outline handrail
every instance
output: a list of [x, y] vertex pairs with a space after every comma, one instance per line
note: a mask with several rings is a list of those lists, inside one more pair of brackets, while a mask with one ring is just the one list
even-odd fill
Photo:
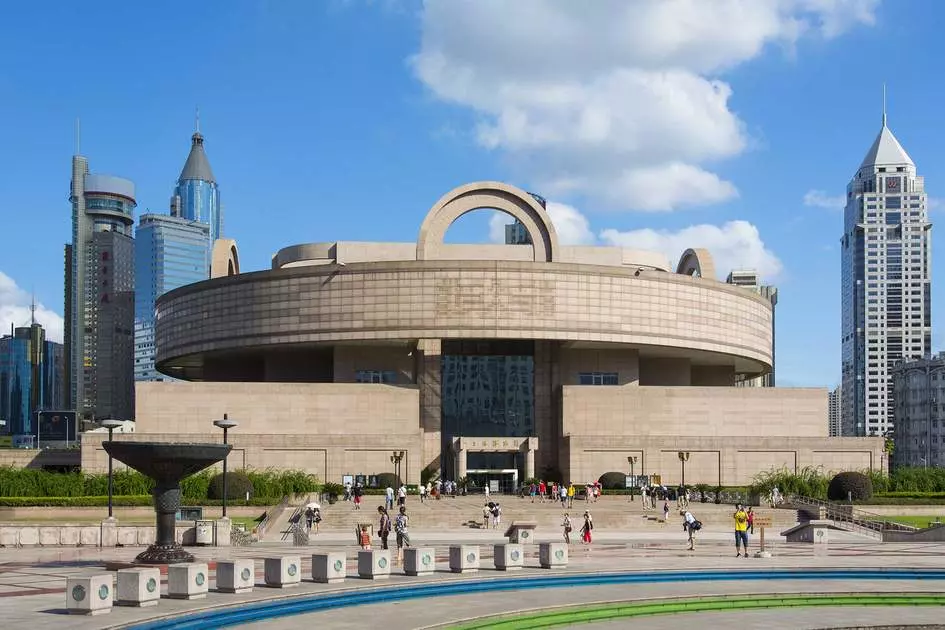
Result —
[[295, 535], [295, 530], [302, 518], [304, 506], [299, 506], [294, 511], [288, 520], [288, 528], [283, 532], [282, 541], [286, 541], [290, 535]]
[[789, 498], [793, 505], [800, 504], [823, 509], [826, 517], [833, 521], [846, 524], [855, 529], [867, 530], [872, 533], [877, 533], [881, 536], [884, 531], [896, 531], [915, 532], [917, 528], [890, 520], [882, 515], [872, 513], [849, 505], [839, 504], [819, 499], [798, 495], [794, 495]]
[[278, 518], [277, 514], [280, 515], [287, 508], [290, 499], [289, 495], [285, 495], [279, 503], [267, 511], [264, 517], [256, 527], [259, 539], [263, 537], [269, 525], [273, 522], [274, 518]]

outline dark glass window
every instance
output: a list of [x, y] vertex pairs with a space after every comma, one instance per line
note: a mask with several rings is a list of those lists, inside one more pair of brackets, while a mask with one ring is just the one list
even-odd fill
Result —
[[615, 372], [583, 372], [579, 374], [579, 385], [618, 385], [618, 374]]

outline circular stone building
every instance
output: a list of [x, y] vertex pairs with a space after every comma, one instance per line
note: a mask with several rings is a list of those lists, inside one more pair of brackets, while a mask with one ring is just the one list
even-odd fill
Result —
[[[772, 367], [772, 305], [756, 292], [718, 281], [709, 252], [690, 248], [673, 267], [658, 253], [603, 247], [561, 245], [541, 199], [505, 183], [480, 182], [453, 189], [434, 204], [422, 222], [416, 243], [331, 242], [287, 246], [272, 257], [272, 269], [216, 278], [170, 291], [157, 301], [157, 370], [186, 382], [140, 383], [137, 392], [137, 439], [191, 439], [198, 432], [213, 440], [211, 421], [225, 413], [241, 422], [232, 435], [234, 466], [304, 468], [327, 480], [392, 471], [391, 454], [403, 450], [402, 475], [416, 483], [424, 467], [446, 479], [473, 478], [509, 487], [533, 475], [583, 483], [609, 471], [628, 471], [628, 457], [636, 456], [635, 474], [660, 474], [664, 483], [677, 483], [683, 473], [678, 452], [687, 451], [686, 482], [729, 485], [745, 483], [759, 471], [774, 467], [880, 468], [882, 440], [827, 438], [826, 390], [736, 387], [736, 382], [768, 373]], [[480, 208], [498, 209], [513, 217], [528, 234], [522, 245], [457, 245], [443, 243], [448, 227], [462, 215]]]

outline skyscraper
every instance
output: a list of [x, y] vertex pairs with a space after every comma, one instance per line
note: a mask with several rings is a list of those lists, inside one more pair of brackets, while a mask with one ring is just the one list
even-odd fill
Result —
[[134, 184], [128, 180], [110, 176], [90, 174], [86, 157], [75, 155], [72, 161], [71, 203], [72, 207], [72, 243], [66, 246], [65, 274], [66, 302], [65, 350], [70, 384], [69, 405], [83, 417], [95, 419], [113, 418], [130, 420], [134, 415], [133, 359], [134, 275], [134, 243], [132, 235], [133, 213], [136, 206]]
[[204, 137], [199, 133], [199, 117], [196, 130], [192, 137], [191, 148], [171, 199], [170, 215], [142, 214], [137, 229], [134, 379], [138, 381], [172, 380], [155, 370], [154, 309], [156, 299], [167, 291], [209, 278], [213, 245], [223, 232], [223, 221], [219, 190], [204, 149]]
[[209, 275], [210, 259], [210, 225], [174, 216], [145, 214], [140, 217], [136, 233], [136, 258], [135, 349], [134, 377], [136, 381], [171, 380], [155, 370], [154, 313], [155, 302], [158, 296], [177, 287], [207, 279]]
[[219, 190], [204, 149], [204, 138], [199, 130], [199, 116], [195, 132], [192, 136], [192, 144], [191, 149], [180, 175], [171, 202], [171, 215], [210, 225], [210, 240], [208, 248], [212, 247], [212, 243], [223, 235], [223, 218]]
[[28, 326], [14, 328], [9, 334], [0, 338], [0, 418], [6, 421], [6, 430], [12, 437], [14, 446], [31, 446], [36, 435], [37, 411], [61, 409], [65, 401], [64, 360], [62, 344], [46, 340], [44, 328], [34, 321]]
[[736, 377], [736, 386], [751, 387], [775, 387], [775, 365], [776, 351], [775, 336], [776, 320], [775, 315], [778, 298], [778, 289], [774, 286], [762, 284], [758, 273], [754, 270], [732, 270], [727, 276], [726, 283], [746, 288], [757, 293], [769, 301], [772, 307], [772, 368], [769, 373], [759, 377], [748, 379]]
[[842, 394], [841, 387], [839, 386], [829, 392], [828, 397], [828, 434], [832, 437], [837, 437], [842, 435], [841, 427], [842, 407]]
[[923, 178], [917, 175], [915, 164], [889, 129], [884, 110], [881, 130], [847, 188], [847, 201], [844, 213], [844, 233], [841, 240], [842, 276], [842, 433], [847, 436], [874, 436], [887, 434], [893, 427], [894, 406], [891, 369], [902, 358], [930, 356], [931, 350], [930, 224]]

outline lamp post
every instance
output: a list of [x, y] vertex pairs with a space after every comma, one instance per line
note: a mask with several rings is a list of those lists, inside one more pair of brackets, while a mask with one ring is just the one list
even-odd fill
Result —
[[405, 451], [394, 451], [391, 456], [390, 460], [394, 467], [395, 476], [397, 480], [398, 487], [402, 486], [401, 477], [401, 462], [405, 455]]
[[679, 451], [677, 454], [679, 459], [681, 463], [682, 475], [682, 487], [685, 487], [685, 463], [689, 460], [690, 456], [690, 452]]
[[636, 480], [634, 474], [634, 467], [637, 460], [637, 456], [628, 456], [627, 459], [630, 469], [631, 482], [630, 493], [630, 502], [634, 501], [634, 492], [636, 485]]
[[[223, 419], [213, 421], [214, 426], [223, 429], [223, 444], [227, 445], [227, 434], [229, 429], [238, 426], [238, 422], [228, 419], [228, 414], [224, 413]], [[227, 519], [228, 478], [227, 480], [227, 457], [223, 457], [223, 488], [222, 511], [222, 517]]]
[[[109, 452], [108, 459], [108, 518], [113, 519], [113, 458]], [[108, 442], [112, 441], [114, 429], [122, 426], [122, 422], [115, 419], [105, 419], [100, 424], [108, 430]]]

